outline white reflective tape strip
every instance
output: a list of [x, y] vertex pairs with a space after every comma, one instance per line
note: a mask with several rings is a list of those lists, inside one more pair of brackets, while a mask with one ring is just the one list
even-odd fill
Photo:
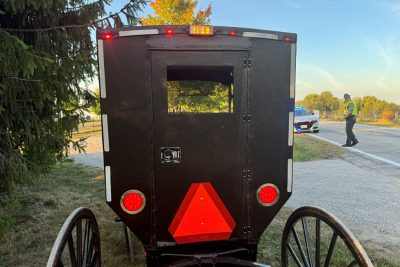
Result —
[[106, 200], [107, 202], [111, 202], [112, 199], [111, 194], [111, 175], [110, 166], [106, 166], [105, 169], [105, 182], [106, 196]]
[[295, 95], [295, 91], [296, 73], [296, 44], [291, 44], [291, 54], [290, 73], [290, 98], [293, 99], [294, 99]]
[[102, 116], [102, 121], [103, 139], [103, 147], [105, 152], [108, 152], [109, 150], [109, 140], [108, 125], [108, 121], [107, 116], [108, 115], [104, 114]]
[[104, 53], [103, 40], [98, 40], [98, 48], [97, 46], [98, 52], [99, 71], [100, 88], [100, 92], [101, 98], [106, 98], [106, 92], [105, 77], [104, 58]]
[[292, 159], [288, 159], [288, 163], [287, 174], [288, 175], [287, 180], [287, 192], [292, 192], [293, 176], [293, 161]]
[[265, 33], [255, 32], [243, 32], [243, 37], [261, 38], [266, 39], [278, 40], [279, 36], [276, 34]]
[[294, 132], [293, 127], [294, 129], [294, 114], [293, 112], [289, 112], [289, 122], [288, 139], [288, 146], [293, 146], [293, 138]]
[[145, 29], [143, 30], [135, 30], [123, 31], [119, 31], [119, 36], [129, 36], [146, 35], [152, 35], [157, 34], [159, 33], [158, 29]]

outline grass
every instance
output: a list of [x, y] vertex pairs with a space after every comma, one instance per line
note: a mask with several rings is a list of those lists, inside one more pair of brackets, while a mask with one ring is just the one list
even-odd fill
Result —
[[294, 148], [293, 155], [294, 161], [308, 161], [325, 159], [336, 158], [343, 154], [343, 150], [341, 148], [326, 142], [316, 139], [305, 134], [296, 134], [294, 141]]
[[357, 123], [367, 125], [378, 126], [387, 127], [400, 128], [400, 123], [387, 122], [381, 121], [363, 121], [357, 120]]
[[[55, 239], [65, 219], [76, 208], [82, 206], [90, 208], [96, 216], [99, 224], [102, 243], [102, 252], [103, 266], [130, 266], [126, 251], [126, 247], [121, 224], [113, 221], [116, 216], [106, 204], [104, 200], [104, 182], [102, 173], [99, 169], [87, 167], [69, 162], [65, 162], [54, 167], [50, 175], [38, 178], [32, 185], [19, 188], [7, 195], [0, 196], [0, 266], [45, 266]], [[135, 266], [144, 264], [143, 251], [136, 251], [139, 256]]]
[[[45, 265], [58, 232], [67, 216], [77, 207], [82, 206], [92, 209], [96, 216], [99, 224], [102, 243], [102, 256], [103, 266], [145, 266], [145, 261], [141, 246], [137, 240], [135, 241], [136, 255], [135, 264], [130, 264], [125, 247], [125, 240], [120, 223], [115, 223], [113, 219], [115, 215], [105, 203], [103, 186], [104, 182], [102, 174], [99, 169], [87, 167], [69, 162], [65, 162], [54, 167], [50, 175], [38, 178], [30, 187], [21, 187], [10, 194], [0, 196], [0, 221], [1, 225], [0, 248], [0, 266], [41, 266]], [[274, 266], [280, 266], [280, 243], [285, 222], [292, 210], [284, 208], [278, 214], [261, 238], [259, 248], [259, 261], [268, 263]], [[376, 244], [367, 243], [367, 251], [377, 266], [400, 266], [400, 257], [394, 258], [387, 256], [380, 250], [381, 246]], [[339, 256], [339, 260], [344, 260], [345, 256]]]
[[[258, 260], [269, 264], [272, 266], [281, 266], [280, 253], [282, 235], [285, 223], [292, 211], [290, 208], [282, 208], [260, 239], [258, 254]], [[378, 267], [400, 267], [400, 255], [396, 254], [396, 249], [390, 251], [390, 252], [382, 250], [382, 245], [371, 242], [364, 241], [360, 241], [374, 265]], [[346, 266], [351, 262], [352, 258], [342, 241], [338, 239], [337, 244], [335, 247], [332, 259], [331, 266]], [[323, 223], [321, 225], [321, 259], [325, 255], [333, 232]], [[301, 235], [301, 222], [295, 226], [297, 232], [304, 247], [304, 239]], [[315, 223], [313, 228], [310, 220], [308, 218], [309, 231], [310, 233], [315, 232]], [[311, 243], [312, 245], [315, 239], [311, 233]], [[290, 243], [294, 249], [295, 248], [294, 241]], [[293, 261], [289, 266], [296, 266]], [[295, 250], [296, 254], [300, 257], [300, 253]]]

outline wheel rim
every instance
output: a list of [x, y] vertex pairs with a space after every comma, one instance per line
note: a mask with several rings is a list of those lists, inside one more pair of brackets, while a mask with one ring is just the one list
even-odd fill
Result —
[[359, 242], [347, 227], [338, 219], [333, 215], [322, 209], [314, 207], [302, 207], [293, 212], [286, 223], [282, 239], [281, 253], [282, 259], [282, 266], [320, 267], [321, 266], [373, 266], [368, 256]]
[[88, 208], [78, 208], [69, 215], [58, 234], [57, 238], [52, 249], [47, 265], [47, 267], [72, 266], [82, 267], [101, 266], [101, 253], [99, 229], [94, 215]]

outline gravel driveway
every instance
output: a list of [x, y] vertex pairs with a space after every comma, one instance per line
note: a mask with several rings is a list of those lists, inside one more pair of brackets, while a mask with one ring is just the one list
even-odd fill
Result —
[[[386, 247], [400, 246], [400, 168], [381, 162], [369, 159], [357, 154], [346, 152], [341, 158], [308, 162], [295, 162], [294, 167], [294, 184], [293, 195], [285, 206], [295, 208], [306, 205], [313, 205], [321, 207], [331, 212], [346, 224], [356, 235], [359, 239], [372, 241]], [[87, 165], [102, 168], [103, 164], [102, 153], [96, 153], [96, 149], [89, 148], [89, 154], [74, 154], [70, 155], [76, 162]], [[98, 138], [92, 140], [96, 148], [102, 147], [97, 144], [102, 139]]]

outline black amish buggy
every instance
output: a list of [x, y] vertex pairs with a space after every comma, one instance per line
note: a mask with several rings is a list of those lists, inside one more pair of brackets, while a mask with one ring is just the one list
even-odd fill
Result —
[[[150, 26], [99, 30], [97, 34], [104, 159], [106, 202], [124, 224], [129, 251], [132, 252], [131, 232], [143, 243], [148, 266], [223, 266], [267, 266], [257, 262], [257, 252], [260, 236], [292, 194], [293, 174], [293, 115], [295, 100], [296, 34], [243, 28], [203, 26]], [[304, 207], [295, 211], [289, 218], [284, 230], [281, 249], [282, 266], [329, 266], [337, 239], [341, 239], [353, 257], [348, 266], [373, 266], [356, 238], [336, 218], [325, 211], [314, 207]], [[62, 227], [53, 249], [47, 266], [65, 266], [61, 256], [66, 253], [72, 266], [99, 266], [101, 262], [99, 230], [93, 214], [90, 210], [82, 208], [73, 212]], [[333, 229], [327, 252], [321, 252], [321, 224]]]

